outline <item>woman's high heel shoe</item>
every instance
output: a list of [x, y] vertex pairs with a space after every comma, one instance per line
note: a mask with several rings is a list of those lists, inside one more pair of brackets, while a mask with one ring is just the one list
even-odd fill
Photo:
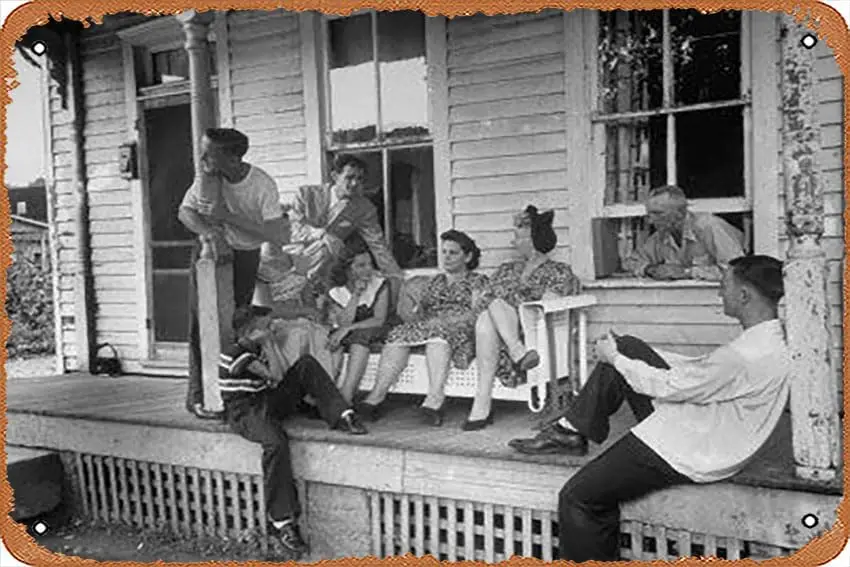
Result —
[[494, 420], [492, 410], [486, 418], [478, 420], [466, 420], [463, 425], [462, 428], [463, 431], [475, 431], [483, 429], [489, 425], [493, 424]]
[[442, 407], [435, 409], [423, 406], [420, 406], [420, 412], [425, 423], [432, 426], [437, 427], [442, 425], [444, 416]]

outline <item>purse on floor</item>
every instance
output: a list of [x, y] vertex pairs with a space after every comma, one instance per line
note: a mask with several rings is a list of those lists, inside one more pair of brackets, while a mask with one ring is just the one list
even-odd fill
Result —
[[[113, 377], [122, 375], [123, 371], [121, 363], [116, 350], [110, 343], [103, 343], [97, 346], [96, 355], [93, 364], [92, 373], [97, 375], [101, 374], [105, 374]], [[108, 357], [101, 356], [100, 353], [105, 347], [111, 348], [112, 356]]]

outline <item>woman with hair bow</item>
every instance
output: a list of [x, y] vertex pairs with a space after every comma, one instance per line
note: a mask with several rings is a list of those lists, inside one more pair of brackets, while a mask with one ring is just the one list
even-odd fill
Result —
[[497, 376], [506, 387], [516, 387], [526, 382], [526, 372], [540, 364], [539, 354], [524, 344], [519, 322], [518, 305], [524, 302], [576, 294], [580, 292], [580, 282], [568, 265], [551, 259], [548, 254], [557, 245], [557, 237], [552, 225], [555, 211], [539, 213], [536, 207], [530, 205], [515, 216], [513, 246], [518, 258], [502, 264], [490, 278], [488, 287], [476, 300], [476, 312], [480, 311], [475, 328], [475, 343], [478, 374], [478, 386], [468, 420], [463, 425], [464, 430], [469, 431], [482, 429], [493, 422], [491, 406], [493, 382]]

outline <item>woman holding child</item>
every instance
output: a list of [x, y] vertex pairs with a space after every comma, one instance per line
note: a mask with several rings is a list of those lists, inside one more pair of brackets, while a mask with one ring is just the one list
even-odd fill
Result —
[[536, 207], [530, 205], [515, 216], [513, 246], [518, 258], [501, 265], [491, 277], [488, 288], [477, 298], [475, 308], [478, 315], [475, 326], [475, 353], [479, 377], [477, 390], [468, 420], [462, 428], [467, 431], [482, 429], [492, 422], [492, 389], [496, 376], [506, 387], [515, 387], [526, 382], [526, 372], [540, 363], [537, 351], [527, 349], [522, 339], [518, 313], [520, 303], [580, 293], [580, 282], [568, 265], [551, 259], [548, 254], [557, 245], [557, 236], [552, 226], [555, 211], [539, 213]]
[[486, 286], [487, 277], [474, 271], [478, 266], [480, 251], [474, 241], [462, 231], [450, 230], [441, 235], [443, 272], [431, 279], [423, 293], [415, 319], [392, 328], [389, 332], [380, 359], [375, 386], [364, 401], [358, 405], [358, 412], [373, 420], [378, 419], [379, 407], [407, 364], [412, 347], [424, 345], [430, 383], [429, 391], [420, 408], [424, 422], [438, 427], [443, 421], [444, 388], [451, 363], [460, 368], [467, 368], [475, 355], [474, 338], [475, 314], [472, 309], [473, 297]]

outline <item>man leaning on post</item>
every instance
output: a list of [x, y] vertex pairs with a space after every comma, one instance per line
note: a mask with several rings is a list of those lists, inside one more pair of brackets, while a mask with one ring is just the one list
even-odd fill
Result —
[[202, 372], [197, 287], [195, 265], [200, 253], [202, 240], [208, 240], [216, 251], [225, 246], [231, 249], [233, 254], [233, 286], [235, 307], [249, 306], [252, 300], [260, 257], [260, 248], [265, 241], [281, 245], [289, 240], [289, 226], [282, 207], [276, 183], [264, 170], [242, 160], [249, 148], [248, 136], [237, 130], [228, 128], [209, 128], [202, 139], [202, 173], [187, 191], [179, 208], [178, 219], [191, 231], [200, 237], [193, 250], [190, 267], [189, 298], [190, 321], [189, 328], [189, 382], [186, 401], [187, 411], [202, 419], [222, 419], [223, 413], [205, 410], [203, 399]]

